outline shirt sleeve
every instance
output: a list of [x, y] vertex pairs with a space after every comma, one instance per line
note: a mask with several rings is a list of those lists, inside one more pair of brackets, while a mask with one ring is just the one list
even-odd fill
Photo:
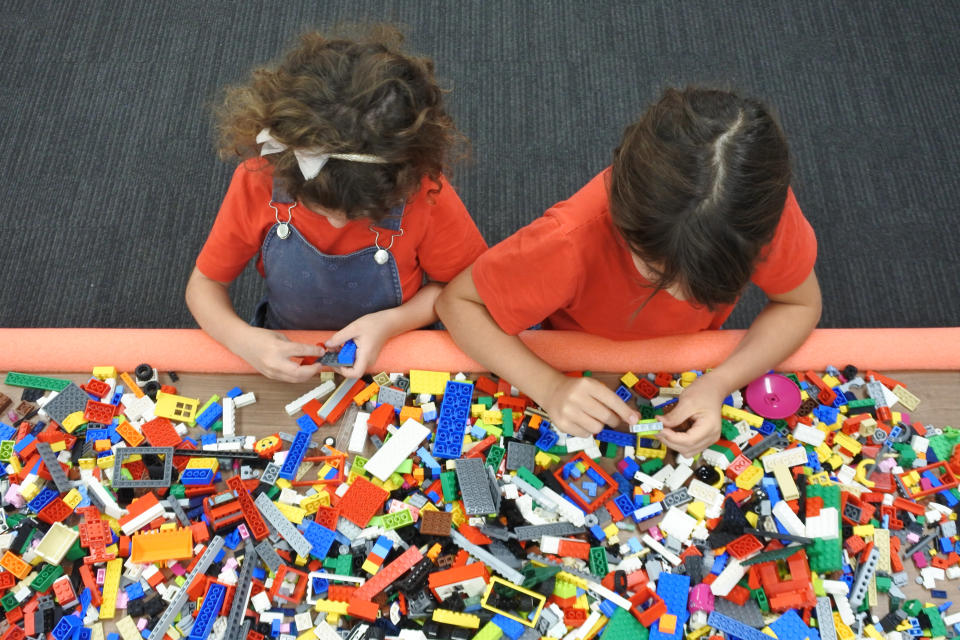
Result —
[[[418, 259], [421, 266], [431, 280], [438, 282], [448, 282], [475, 261], [487, 248], [487, 244], [463, 203], [446, 178], [442, 178], [440, 192], [426, 195], [436, 200], [431, 208], [430, 221], [418, 250]], [[425, 188], [435, 188], [431, 180], [424, 183], [431, 186]]]
[[762, 251], [760, 260], [750, 280], [770, 296], [789, 292], [801, 284], [813, 269], [817, 255], [817, 240], [813, 229], [799, 208], [793, 190], [789, 188], [784, 209], [773, 239]]
[[262, 242], [261, 225], [255, 217], [255, 207], [270, 201], [269, 179], [264, 179], [264, 172], [250, 167], [250, 162], [242, 164], [236, 169], [210, 233], [196, 261], [197, 268], [207, 277], [220, 282], [232, 282], [243, 270], [251, 258], [258, 253]]
[[483, 254], [474, 264], [472, 275], [478, 293], [497, 324], [507, 333], [513, 335], [542, 321], [558, 310], [570, 306], [577, 290], [579, 275], [583, 272], [574, 247], [556, 218], [546, 214], [515, 233]]

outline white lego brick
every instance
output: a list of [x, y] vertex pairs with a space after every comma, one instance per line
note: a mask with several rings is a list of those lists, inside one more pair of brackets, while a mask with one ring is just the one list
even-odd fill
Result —
[[654, 539], [648, 534], [644, 534], [642, 537], [642, 542], [660, 555], [674, 566], [677, 566], [682, 563], [680, 558]]
[[335, 390], [336, 386], [334, 382], [328, 380], [286, 405], [285, 410], [288, 415], [292, 416], [302, 409], [302, 407], [310, 401], [315, 399], [319, 399], [331, 393]]
[[826, 437], [826, 433], [819, 429], [802, 423], [798, 423], [793, 434], [795, 439], [806, 444], [816, 447], [823, 443]]
[[780, 501], [773, 507], [773, 515], [782, 526], [792, 535], [801, 536], [805, 536], [806, 532], [804, 524], [790, 508], [786, 501]]
[[[339, 633], [325, 621], [321, 620], [312, 631], [318, 640], [343, 640]], [[422, 632], [419, 634], [424, 637]]]
[[721, 453], [712, 449], [708, 449], [702, 452], [701, 457], [703, 461], [722, 470], [726, 470], [730, 463], [730, 461]]
[[690, 481], [688, 488], [688, 494], [696, 500], [698, 500], [709, 506], [713, 505], [722, 500], [722, 495], [720, 491], [713, 487], [695, 478]]
[[837, 473], [837, 479], [840, 484], [851, 484], [854, 482], [856, 474], [856, 470], [848, 465], [843, 465]]
[[929, 441], [927, 438], [917, 435], [911, 437], [910, 445], [912, 449], [919, 453], [926, 453], [929, 447]]
[[347, 449], [351, 453], [361, 453], [366, 443], [368, 432], [368, 421], [370, 414], [367, 412], [360, 411], [356, 414]]
[[834, 580], [822, 580], [821, 582], [825, 593], [835, 596], [847, 596], [849, 592], [849, 587], [845, 582]]
[[593, 438], [587, 437], [580, 437], [568, 436], [566, 440], [566, 449], [568, 453], [574, 453], [585, 450], [587, 447], [591, 446], [594, 442]]
[[716, 596], [727, 596], [746, 573], [746, 568], [734, 557], [730, 561], [723, 570], [710, 586], [712, 593]]
[[367, 462], [365, 466], [366, 472], [382, 481], [386, 480], [407, 457], [414, 452], [429, 435], [431, 430], [415, 420], [409, 418], [391, 439], [385, 443]]
[[254, 392], [248, 392], [232, 398], [236, 408], [242, 408], [256, 403], [256, 398]]
[[262, 616], [271, 606], [270, 599], [265, 591], [262, 591], [250, 598], [250, 602], [254, 609]]
[[235, 403], [234, 398], [224, 397], [222, 400], [222, 435], [226, 437], [233, 437], [236, 432]]
[[763, 463], [765, 472], [770, 473], [776, 465], [782, 465], [789, 467], [807, 464], [808, 460], [804, 447], [794, 447], [772, 454], [765, 456], [761, 459]]
[[665, 516], [658, 525], [659, 529], [663, 532], [683, 542], [688, 539], [697, 523], [696, 519], [689, 515], [679, 508], [673, 507], [668, 510]]

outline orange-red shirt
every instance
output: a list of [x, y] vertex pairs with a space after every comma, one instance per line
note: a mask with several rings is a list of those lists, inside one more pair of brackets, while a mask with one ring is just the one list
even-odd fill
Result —
[[[638, 339], [719, 328], [732, 311], [733, 305], [725, 305], [713, 311], [676, 298], [664, 290], [659, 292], [637, 313], [652, 291], [649, 282], [640, 275], [629, 251], [612, 222], [606, 180], [610, 171], [601, 172], [569, 199], [552, 207], [542, 216], [486, 252], [474, 264], [472, 274], [477, 291], [500, 328], [512, 335], [543, 321], [551, 329], [581, 331], [617, 340]], [[763, 249], [751, 280], [768, 294], [782, 294], [799, 286], [811, 272], [817, 255], [817, 239], [790, 189], [774, 239]]]
[[[428, 194], [436, 185], [425, 177], [421, 188], [406, 205], [401, 224], [403, 235], [394, 237], [390, 250], [397, 262], [404, 302], [422, 287], [424, 273], [432, 281], [447, 282], [473, 262], [488, 247], [477, 227], [451, 185], [443, 178], [439, 193]], [[252, 159], [241, 164], [235, 172], [210, 234], [197, 259], [196, 265], [207, 278], [223, 282], [233, 281], [243, 270], [251, 258], [259, 252], [266, 235], [276, 222], [275, 213], [269, 205], [272, 191], [272, 167], [263, 159]], [[367, 219], [353, 220], [340, 228], [332, 226], [325, 216], [313, 212], [300, 204], [293, 208], [291, 224], [318, 250], [329, 255], [344, 255], [373, 246], [376, 236]], [[395, 232], [381, 228], [379, 245], [385, 248]], [[280, 219], [285, 219], [288, 205], [279, 203]], [[258, 258], [257, 267], [263, 276], [262, 258]]]

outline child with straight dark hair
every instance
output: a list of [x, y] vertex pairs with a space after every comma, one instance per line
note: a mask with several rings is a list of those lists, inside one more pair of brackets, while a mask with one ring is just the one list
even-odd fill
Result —
[[439, 316], [463, 351], [508, 380], [546, 409], [555, 426], [576, 436], [597, 433], [604, 425], [635, 424], [638, 413], [598, 380], [566, 377], [533, 354], [515, 334], [540, 322], [552, 329], [584, 331], [619, 341], [721, 328], [748, 282], [754, 282], [770, 299], [730, 357], [683, 390], [675, 409], [663, 417], [662, 442], [684, 455], [693, 456], [720, 437], [720, 406], [726, 396], [776, 365], [801, 345], [820, 319], [821, 296], [814, 270], [817, 246], [814, 232], [802, 214], [790, 187], [791, 169], [786, 139], [769, 109], [760, 102], [725, 91], [689, 88], [669, 90], [626, 130], [611, 165], [570, 198], [485, 253], [446, 287], [436, 304]]
[[[442, 284], [461, 271], [486, 249], [486, 243], [444, 174], [450, 151], [460, 136], [444, 106], [431, 61], [403, 53], [398, 30], [379, 25], [358, 38], [329, 38], [317, 32], [306, 33], [279, 65], [256, 69], [249, 83], [229, 89], [219, 113], [220, 155], [242, 159], [187, 285], [186, 301], [197, 322], [208, 334], [270, 378], [304, 382], [318, 372], [320, 364], [300, 365], [294, 358], [323, 355], [324, 348], [289, 341], [275, 329], [336, 329], [326, 346], [338, 346], [353, 338], [357, 346], [355, 366], [339, 369], [347, 377], [362, 375], [391, 336], [436, 322], [434, 304]], [[227, 288], [254, 256], [267, 289], [251, 326], [235, 313]]]

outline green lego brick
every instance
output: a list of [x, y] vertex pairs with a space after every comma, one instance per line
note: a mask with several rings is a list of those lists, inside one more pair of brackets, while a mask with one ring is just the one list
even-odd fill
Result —
[[[933, 436], [929, 438], [929, 447], [933, 450], [936, 455], [938, 460], [949, 460], [956, 445], [960, 443], [960, 434], [955, 435], [945, 431], [943, 435]], [[901, 463], [901, 466], [907, 467]]]
[[503, 424], [502, 423], [503, 436], [508, 437], [513, 437], [514, 433], [513, 417], [513, 413], [512, 409], [504, 409], [501, 411]]
[[53, 565], [45, 564], [40, 570], [36, 576], [29, 585], [30, 589], [41, 593], [48, 590], [56, 579], [63, 575], [64, 571], [62, 567], [58, 565]]
[[640, 470], [647, 475], [651, 475], [655, 473], [663, 467], [664, 463], [663, 459], [657, 458], [650, 458], [642, 463], [640, 466]]
[[451, 503], [455, 501], [457, 497], [457, 490], [456, 471], [442, 471], [440, 478], [444, 502]]
[[608, 564], [604, 547], [592, 547], [590, 550], [588, 563], [591, 574], [602, 578], [608, 574]]
[[403, 509], [394, 513], [387, 514], [380, 516], [383, 528], [386, 529], [396, 529], [413, 524], [413, 516], [409, 509]]
[[[838, 527], [837, 537], [829, 540], [817, 539], [807, 548], [810, 567], [812, 571], [823, 573], [841, 570], [843, 566], [842, 549], [842, 538]], [[806, 490], [807, 498], [818, 497], [822, 499], [824, 508], [834, 507], [840, 514], [841, 491], [839, 486], [807, 485]]]
[[544, 487], [544, 483], [528, 469], [525, 467], [520, 467], [517, 471], [516, 475], [529, 484], [538, 489], [542, 489]]
[[850, 410], [867, 409], [871, 409], [875, 407], [875, 401], [871, 398], [860, 399], [851, 401], [846, 404]]
[[919, 600], [915, 599], [910, 599], [905, 602], [902, 607], [905, 612], [910, 616], [917, 616], [921, 610], [922, 606]]
[[618, 446], [613, 443], [606, 443], [604, 453], [604, 457], [610, 459], [615, 459], [618, 454]]
[[522, 569], [521, 572], [524, 576], [524, 580], [521, 586], [526, 589], [530, 589], [539, 584], [551, 578], [561, 571], [561, 568], [556, 566], [538, 566], [528, 562]]
[[649, 635], [649, 630], [640, 623], [631, 613], [624, 609], [618, 607], [606, 625], [602, 634], [599, 640], [647, 640]]
[[492, 445], [488, 451], [485, 462], [485, 465], [497, 470], [502, 462], [505, 452], [505, 448], [498, 445]]
[[[89, 551], [81, 546], [80, 539], [79, 536], [73, 543], [66, 553], [64, 557], [65, 560], [72, 561], [78, 560], [87, 556]], [[77, 527], [73, 527], [74, 530], [77, 530]]]
[[908, 443], [894, 443], [893, 447], [899, 454], [898, 464], [905, 469], [910, 469], [916, 457], [916, 453]]
[[766, 613], [770, 612], [769, 602], [766, 596], [765, 591], [761, 588], [757, 588], [759, 589], [752, 590], [751, 594], [757, 602], [761, 612]]
[[474, 402], [474, 404], [480, 404], [484, 406], [488, 411], [492, 407], [494, 403], [494, 399], [490, 396], [482, 396], [477, 398]]
[[8, 372], [5, 378], [4, 383], [11, 386], [36, 388], [60, 392], [72, 383], [70, 380], [40, 376], [36, 375], [14, 372]]
[[731, 422], [725, 419], [722, 419], [721, 437], [726, 440], [733, 441], [739, 434], [737, 427]]
[[491, 621], [486, 623], [476, 634], [472, 636], [472, 640], [499, 640], [503, 634], [502, 630], [495, 624]]

